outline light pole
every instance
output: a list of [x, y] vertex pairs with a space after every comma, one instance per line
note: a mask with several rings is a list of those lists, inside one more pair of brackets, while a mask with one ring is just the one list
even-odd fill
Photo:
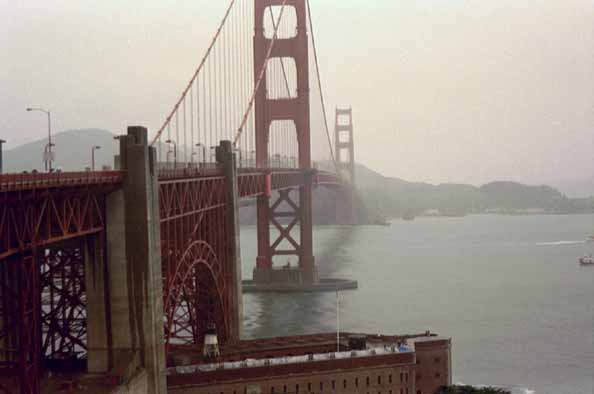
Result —
[[94, 145], [96, 146], [92, 146], [91, 151], [91, 171], [95, 171], [95, 151], [102, 148], [100, 146]]
[[235, 150], [238, 154], [239, 165], [238, 166], [240, 169], [242, 166], [242, 152], [240, 148], [236, 148]]
[[3, 172], [3, 144], [7, 142], [6, 141], [2, 139], [0, 139], [0, 176]]
[[178, 168], [177, 167], [177, 149], [175, 141], [169, 139], [164, 142], [171, 145], [173, 145], [173, 149], [174, 165], [174, 169]]
[[205, 163], [206, 161], [206, 146], [200, 143], [197, 143], [195, 146], [200, 148], [201, 146], [202, 150], [202, 162]]
[[39, 111], [44, 113], [47, 115], [48, 123], [48, 142], [46, 146], [46, 151], [44, 152], [44, 156], [45, 168], [47, 172], [52, 172], [52, 163], [53, 159], [52, 155], [52, 151], [51, 149], [53, 145], [51, 139], [51, 115], [50, 111], [40, 108], [34, 108], [30, 107], [25, 110], [29, 112], [34, 111]]
[[[211, 151], [210, 157], [211, 157], [211, 162], [216, 162], [216, 149], [217, 146], [212, 146], [210, 147]], [[212, 160], [214, 158], [215, 160]]]

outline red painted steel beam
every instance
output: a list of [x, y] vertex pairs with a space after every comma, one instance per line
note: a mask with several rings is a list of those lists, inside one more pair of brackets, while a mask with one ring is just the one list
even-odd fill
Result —
[[75, 187], [90, 185], [122, 184], [124, 173], [120, 171], [100, 171], [92, 172], [88, 172], [77, 172], [35, 173], [6, 174], [0, 175], [0, 192], [40, 189]]

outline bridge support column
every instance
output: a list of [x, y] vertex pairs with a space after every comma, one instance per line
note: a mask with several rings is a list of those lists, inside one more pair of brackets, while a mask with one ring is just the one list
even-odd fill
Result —
[[159, 211], [158, 200], [158, 174], [155, 148], [148, 146], [147, 129], [140, 127], [129, 127], [127, 135], [120, 137], [120, 159], [121, 169], [127, 172], [123, 189], [110, 195], [107, 202], [107, 241], [110, 317], [114, 358], [114, 367], [117, 373], [130, 378], [137, 366], [145, 369], [148, 376], [148, 394], [166, 394], [163, 306]]
[[300, 212], [301, 216], [300, 221], [300, 243], [299, 266], [303, 279], [307, 283], [316, 283], [319, 281], [317, 269], [313, 253], [313, 231], [312, 206], [313, 171], [307, 171], [305, 175], [305, 185], [300, 188]]
[[356, 225], [359, 221], [359, 217], [357, 211], [357, 202], [355, 190], [355, 170], [354, 147], [352, 109], [337, 109], [335, 113], [335, 161], [343, 179], [347, 179], [350, 185], [345, 188], [337, 199], [337, 209], [336, 214], [337, 224], [346, 225]]
[[229, 339], [232, 341], [241, 339], [243, 330], [243, 315], [241, 259], [239, 217], [239, 199], [237, 177], [237, 166], [236, 157], [233, 151], [231, 141], [222, 141], [216, 151], [216, 159], [223, 167], [226, 180], [226, 221], [228, 248], [228, 272], [230, 277], [228, 283], [232, 283], [230, 298], [231, 310]]
[[[318, 282], [313, 254], [312, 235], [312, 193], [310, 123], [309, 80], [309, 60], [306, 0], [300, 0], [254, 0], [255, 29], [254, 42], [254, 63], [255, 81], [267, 61], [284, 61], [289, 58], [294, 60], [296, 72], [296, 96], [288, 93], [286, 97], [275, 97], [269, 94], [268, 81], [266, 75], [262, 80], [255, 98], [256, 161], [258, 167], [264, 168], [270, 165], [269, 149], [270, 131], [273, 122], [282, 121], [293, 123], [297, 135], [299, 169], [305, 173], [305, 183], [299, 188], [298, 197], [292, 196], [290, 191], [282, 190], [277, 200], [271, 203], [270, 196], [260, 196], [258, 200], [258, 253], [257, 266], [254, 272], [254, 280], [258, 282], [302, 282], [309, 284]], [[265, 35], [265, 19], [273, 12], [267, 7], [277, 7], [283, 5], [292, 9], [296, 17], [295, 36], [289, 37], [277, 37], [269, 59], [268, 55], [271, 44], [271, 38]], [[299, 271], [286, 266], [281, 270], [273, 270], [273, 258], [287, 258], [290, 264], [289, 256], [298, 256]], [[271, 241], [270, 232], [271, 223], [279, 232], [279, 236]], [[291, 231], [299, 225], [300, 238], [293, 237]], [[266, 73], [271, 72], [268, 66]]]
[[103, 243], [97, 236], [90, 236], [85, 239], [83, 243], [83, 254], [86, 296], [87, 320], [87, 344], [88, 358], [87, 369], [89, 373], [104, 373], [108, 371], [110, 367], [109, 336], [109, 331], [107, 315], [106, 282], [105, 272], [106, 272]]

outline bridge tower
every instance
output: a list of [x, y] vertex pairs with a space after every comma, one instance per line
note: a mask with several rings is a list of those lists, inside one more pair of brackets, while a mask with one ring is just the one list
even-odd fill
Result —
[[352, 107], [347, 109], [341, 109], [337, 108], [335, 114], [335, 161], [338, 168], [339, 174], [343, 179], [347, 180], [349, 185], [345, 188], [345, 192], [339, 197], [337, 205], [337, 223], [345, 225], [354, 225], [358, 223], [357, 204], [355, 194], [355, 169]]
[[[355, 172], [354, 147], [352, 113], [352, 108], [344, 109], [336, 108], [335, 125], [335, 159], [342, 177], [348, 179], [351, 185], [355, 186]], [[341, 122], [342, 118], [347, 122]]]
[[[309, 65], [306, 0], [255, 0], [254, 63], [255, 81], [267, 58], [272, 38], [265, 35], [265, 17], [270, 14], [269, 7], [285, 7], [283, 15], [291, 13], [296, 17], [296, 28], [294, 37], [280, 37], [275, 39], [268, 61], [295, 61], [297, 93], [294, 97], [282, 98], [269, 98], [266, 75], [262, 80], [255, 99], [256, 163], [258, 167], [267, 167], [269, 162], [268, 147], [272, 122], [278, 121], [289, 121], [294, 124], [298, 145], [298, 159], [299, 169], [305, 170], [305, 181], [298, 191], [298, 197], [289, 190], [280, 191], [277, 199], [271, 205], [271, 196], [260, 196], [257, 203], [258, 249], [257, 266], [254, 272], [254, 280], [259, 281], [273, 281], [273, 256], [297, 256], [299, 265], [300, 280], [306, 283], [314, 283], [318, 281], [317, 271], [314, 260], [312, 238], [312, 201], [313, 171], [311, 167], [309, 81]], [[278, 230], [279, 234], [272, 243], [270, 229], [271, 224]], [[292, 234], [292, 230], [298, 226], [299, 230], [298, 240]], [[280, 250], [287, 245], [288, 249]]]

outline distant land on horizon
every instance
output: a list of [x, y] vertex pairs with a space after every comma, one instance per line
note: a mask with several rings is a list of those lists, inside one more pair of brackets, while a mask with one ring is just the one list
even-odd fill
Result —
[[[356, 175], [360, 198], [371, 211], [392, 217], [399, 217], [405, 214], [419, 215], [427, 212], [446, 216], [488, 212], [499, 213], [565, 213], [594, 212], [594, 198], [573, 198], [552, 187], [545, 185], [532, 186], [510, 181], [496, 181], [481, 186], [447, 183], [437, 185], [421, 182], [412, 182], [393, 177], [386, 177], [361, 164], [357, 164]], [[116, 135], [103, 129], [80, 129], [57, 133], [52, 137], [55, 144], [56, 159], [55, 166], [65, 171], [82, 171], [85, 167], [90, 166], [92, 145], [98, 145], [102, 148], [96, 151], [96, 169], [106, 165], [111, 166], [118, 147], [118, 142], [112, 138]], [[4, 155], [4, 164], [5, 172], [18, 172], [44, 169], [40, 155], [47, 140], [43, 139], [5, 150]], [[572, 190], [583, 190], [591, 195], [585, 181], [581, 184], [577, 181], [566, 181], [566, 185], [572, 185]], [[331, 193], [322, 193], [324, 199], [331, 198]]]

